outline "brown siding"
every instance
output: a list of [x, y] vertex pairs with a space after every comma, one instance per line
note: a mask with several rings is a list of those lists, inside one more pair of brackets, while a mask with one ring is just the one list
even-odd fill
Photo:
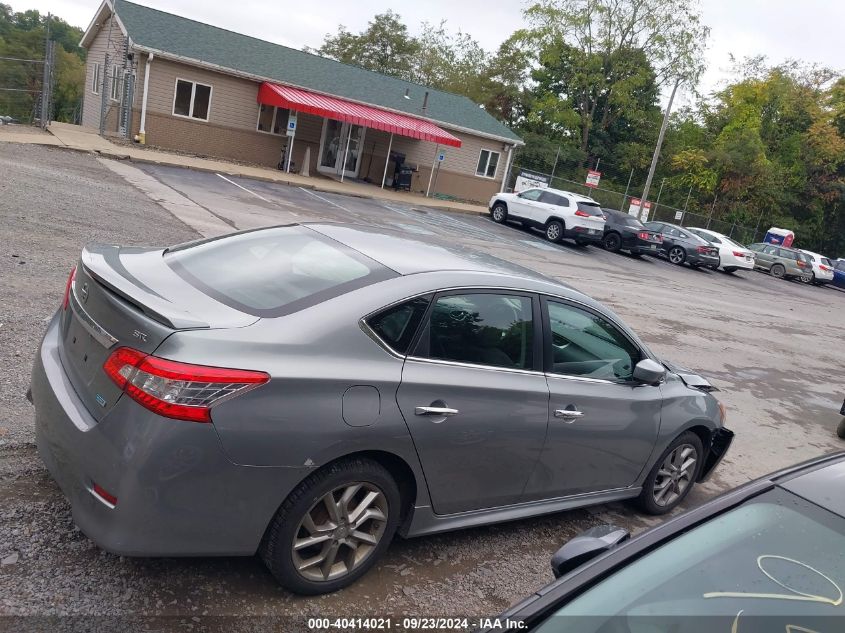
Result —
[[[190, 152], [199, 155], [234, 159], [274, 167], [279, 162], [281, 150], [287, 143], [286, 137], [257, 131], [258, 108], [257, 97], [259, 83], [155, 57], [151, 64], [146, 126], [148, 144], [164, 148]], [[442, 147], [446, 154], [433, 191], [463, 199], [485, 202], [499, 189], [508, 155], [501, 141], [490, 140], [460, 132], [452, 132], [462, 140], [462, 148]], [[172, 115], [172, 109], [177, 78], [213, 86], [208, 121], [199, 121]], [[436, 155], [437, 144], [394, 135], [392, 150], [406, 155], [406, 162], [418, 171], [413, 178], [412, 191], [425, 193], [432, 163]], [[380, 185], [387, 153], [389, 133], [367, 128], [364, 139], [359, 177]], [[310, 172], [315, 175], [324, 118], [300, 113], [294, 145], [293, 160], [297, 172], [301, 167], [306, 148], [311, 148]], [[476, 176], [475, 172], [481, 148], [500, 152], [495, 179]], [[140, 109], [144, 64], [139, 62], [136, 108]], [[388, 170], [388, 178], [392, 177], [392, 163]]]
[[[113, 18], [109, 18], [102, 26], [89, 47], [86, 62], [86, 82], [84, 88], [82, 126], [93, 128], [99, 128], [102, 103], [102, 80], [108, 71], [110, 79], [110, 71], [105, 68], [105, 57], [108, 52], [110, 59], [110, 64], [117, 60], [122, 66], [124, 46], [124, 37], [117, 23], [112, 23]], [[118, 102], [112, 101], [107, 94], [107, 131], [117, 131], [117, 120]], [[101, 94], [97, 95], [91, 91], [94, 69], [94, 63], [100, 63], [101, 73], [99, 90]], [[109, 43], [109, 35], [111, 25], [111, 43]]]

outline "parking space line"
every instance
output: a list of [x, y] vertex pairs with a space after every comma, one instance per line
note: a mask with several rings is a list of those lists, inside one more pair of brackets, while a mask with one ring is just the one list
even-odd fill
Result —
[[355, 212], [343, 206], [332, 201], [317, 194], [310, 190], [303, 187], [297, 187], [302, 191], [315, 197], [326, 203], [330, 204], [343, 210], [356, 216]]
[[[285, 206], [293, 206], [288, 203], [279, 203], [279, 202], [270, 200], [251, 190], [233, 181], [219, 173], [215, 174], [225, 181], [260, 199], [265, 202], [269, 204], [277, 205], [282, 204]], [[297, 216], [300, 215], [292, 211], [286, 211], [292, 215]]]

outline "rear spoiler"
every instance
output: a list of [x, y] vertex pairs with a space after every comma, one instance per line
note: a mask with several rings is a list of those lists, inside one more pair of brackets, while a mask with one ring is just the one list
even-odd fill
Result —
[[82, 250], [81, 261], [86, 273], [107, 289], [153, 320], [173, 329], [206, 329], [210, 327], [208, 323], [181, 309], [136, 278], [122, 263], [119, 256], [121, 251], [139, 254], [147, 252], [160, 255], [160, 249], [123, 248], [110, 245], [91, 245]]

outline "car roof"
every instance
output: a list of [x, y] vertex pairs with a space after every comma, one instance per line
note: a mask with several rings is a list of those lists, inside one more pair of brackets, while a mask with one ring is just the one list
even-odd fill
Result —
[[565, 286], [559, 282], [532, 270], [485, 253], [453, 245], [432, 236], [426, 236], [425, 241], [388, 229], [360, 225], [336, 223], [304, 223], [303, 225], [328, 237], [342, 243], [402, 275], [407, 275], [428, 272], [454, 271], [493, 272]]
[[566, 190], [561, 190], [549, 187], [547, 188], [533, 187], [531, 188], [538, 189], [548, 191], [553, 193], [570, 197], [578, 201], [582, 201], [594, 203], [598, 204], [595, 200], [587, 196], [576, 193]]
[[841, 493], [845, 485], [845, 459], [841, 460], [793, 477], [785, 481], [777, 483], [779, 486], [809, 501], [845, 518], [845, 496]]

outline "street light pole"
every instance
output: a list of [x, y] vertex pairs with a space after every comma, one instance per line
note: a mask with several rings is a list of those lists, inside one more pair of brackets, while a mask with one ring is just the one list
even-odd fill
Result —
[[651, 185], [656, 168], [665, 134], [673, 101], [678, 87], [682, 79], [678, 77], [674, 85], [664, 115], [650, 167], [641, 200], [644, 205], [648, 199], [649, 190]]

